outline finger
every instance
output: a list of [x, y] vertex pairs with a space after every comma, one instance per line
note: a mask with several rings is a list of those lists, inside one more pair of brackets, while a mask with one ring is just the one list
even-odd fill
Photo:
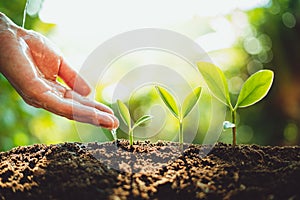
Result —
[[[59, 83], [46, 80], [43, 81], [47, 81], [48, 85], [50, 85], [52, 89], [51, 91], [59, 96], [63, 98], [70, 99], [74, 100], [74, 103], [79, 103], [83, 105], [98, 109], [100, 111], [105, 112], [109, 114], [114, 114], [112, 109], [105, 105], [89, 99], [85, 97], [84, 97], [77, 93], [71, 90], [66, 89], [63, 85], [59, 84]], [[113, 117], [114, 123], [118, 125], [119, 123], [118, 119], [115, 117]]]
[[97, 102], [89, 99], [80, 95], [77, 93], [71, 90], [67, 90], [65, 93], [65, 98], [69, 98], [74, 100], [84, 105], [91, 107], [93, 107], [101, 111], [106, 112], [112, 114], [114, 114], [113, 110], [107, 106], [103, 104]]
[[116, 129], [119, 125], [118, 119], [113, 115], [109, 113], [101, 111], [95, 108], [90, 107], [79, 103], [71, 99], [64, 99], [49, 91], [44, 93], [39, 96], [38, 102], [44, 102], [40, 106], [49, 111], [64, 117], [75, 120], [81, 122], [92, 124], [97, 126], [101, 126], [108, 129]]
[[58, 74], [58, 76], [62, 78], [66, 84], [76, 92], [84, 96], [87, 96], [91, 91], [89, 86], [86, 82], [75, 70], [71, 68], [67, 62], [63, 59], [62, 59]]

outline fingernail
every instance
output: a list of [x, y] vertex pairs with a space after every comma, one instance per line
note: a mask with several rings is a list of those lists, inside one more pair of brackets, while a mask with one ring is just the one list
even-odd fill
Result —
[[119, 122], [118, 118], [116, 118], [113, 114], [112, 116], [114, 123], [113, 128], [115, 129], [119, 127]]
[[103, 127], [108, 129], [113, 128], [114, 124], [114, 120], [112, 118], [109, 114], [105, 113], [101, 112], [103, 113], [99, 113], [97, 116], [97, 118], [99, 125]]
[[109, 115], [110, 119], [111, 119], [112, 123], [109, 128], [108, 126], [107, 128], [111, 130], [112, 129], [117, 129], [119, 126], [119, 120], [113, 115]]

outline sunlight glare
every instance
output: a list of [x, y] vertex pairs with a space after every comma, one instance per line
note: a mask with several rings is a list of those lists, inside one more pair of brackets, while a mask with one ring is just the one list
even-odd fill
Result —
[[[208, 1], [204, 0], [190, 0], [186, 1], [178, 0], [151, 0], [153, 1], [134, 0], [122, 1], [118, 0], [102, 1], [90, 0], [82, 1], [76, 0], [72, 1], [50, 0], [45, 0], [40, 13], [40, 17], [43, 21], [57, 24], [56, 29], [48, 37], [62, 49], [64, 53], [69, 59], [71, 63], [75, 63], [78, 68], [81, 65], [89, 53], [100, 44], [115, 35], [128, 31], [136, 29], [149, 27], [173, 29], [188, 36], [190, 30], [186, 30], [182, 27], [180, 30], [176, 29], [176, 24], [190, 22], [195, 16], [206, 18], [217, 18], [210, 23], [216, 31], [200, 37], [196, 40], [208, 51], [230, 47], [234, 42], [236, 36], [235, 31], [227, 20], [223, 16], [231, 12], [239, 10], [247, 10], [268, 4], [270, 0], [255, 0], [251, 1], [245, 0], [212, 0]], [[245, 18], [238, 23], [245, 23]]]

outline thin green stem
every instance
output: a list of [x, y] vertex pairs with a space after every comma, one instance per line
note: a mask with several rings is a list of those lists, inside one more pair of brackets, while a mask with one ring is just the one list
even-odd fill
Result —
[[179, 121], [180, 130], [179, 135], [179, 142], [182, 146], [183, 142], [183, 124], [181, 118]]
[[133, 144], [133, 129], [129, 129], [129, 143], [131, 147]]
[[232, 123], [235, 124], [235, 125], [232, 129], [233, 138], [233, 142], [232, 143], [234, 147], [236, 145], [236, 110], [232, 110], [231, 112], [232, 116]]

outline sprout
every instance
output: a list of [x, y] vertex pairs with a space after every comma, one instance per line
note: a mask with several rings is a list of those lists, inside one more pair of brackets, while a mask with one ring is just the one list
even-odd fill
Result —
[[238, 108], [242, 108], [250, 106], [258, 102], [266, 96], [272, 85], [274, 77], [274, 73], [270, 70], [261, 70], [250, 76], [243, 85], [240, 92], [235, 106], [233, 107], [228, 88], [228, 85], [224, 73], [216, 66], [210, 63], [204, 62], [197, 62], [198, 68], [204, 79], [210, 91], [215, 97], [229, 108], [231, 112], [232, 119], [232, 123], [224, 122], [223, 127], [226, 128], [232, 128], [233, 138], [233, 145], [236, 145], [236, 113]]
[[161, 98], [167, 107], [171, 112], [177, 119], [179, 124], [180, 129], [179, 136], [179, 143], [183, 145], [183, 119], [189, 114], [196, 104], [200, 96], [202, 88], [201, 87], [197, 87], [197, 88], [193, 90], [193, 92], [188, 95], [185, 99], [182, 106], [176, 102], [174, 97], [168, 91], [168, 90], [160, 86], [155, 86], [156, 89]]
[[152, 118], [153, 117], [149, 115], [145, 115], [140, 118], [132, 125], [131, 124], [131, 118], [130, 113], [127, 107], [122, 101], [118, 100], [117, 101], [118, 109], [122, 119], [127, 126], [128, 126], [129, 140], [130, 145], [133, 145], [133, 133], [134, 129]]

